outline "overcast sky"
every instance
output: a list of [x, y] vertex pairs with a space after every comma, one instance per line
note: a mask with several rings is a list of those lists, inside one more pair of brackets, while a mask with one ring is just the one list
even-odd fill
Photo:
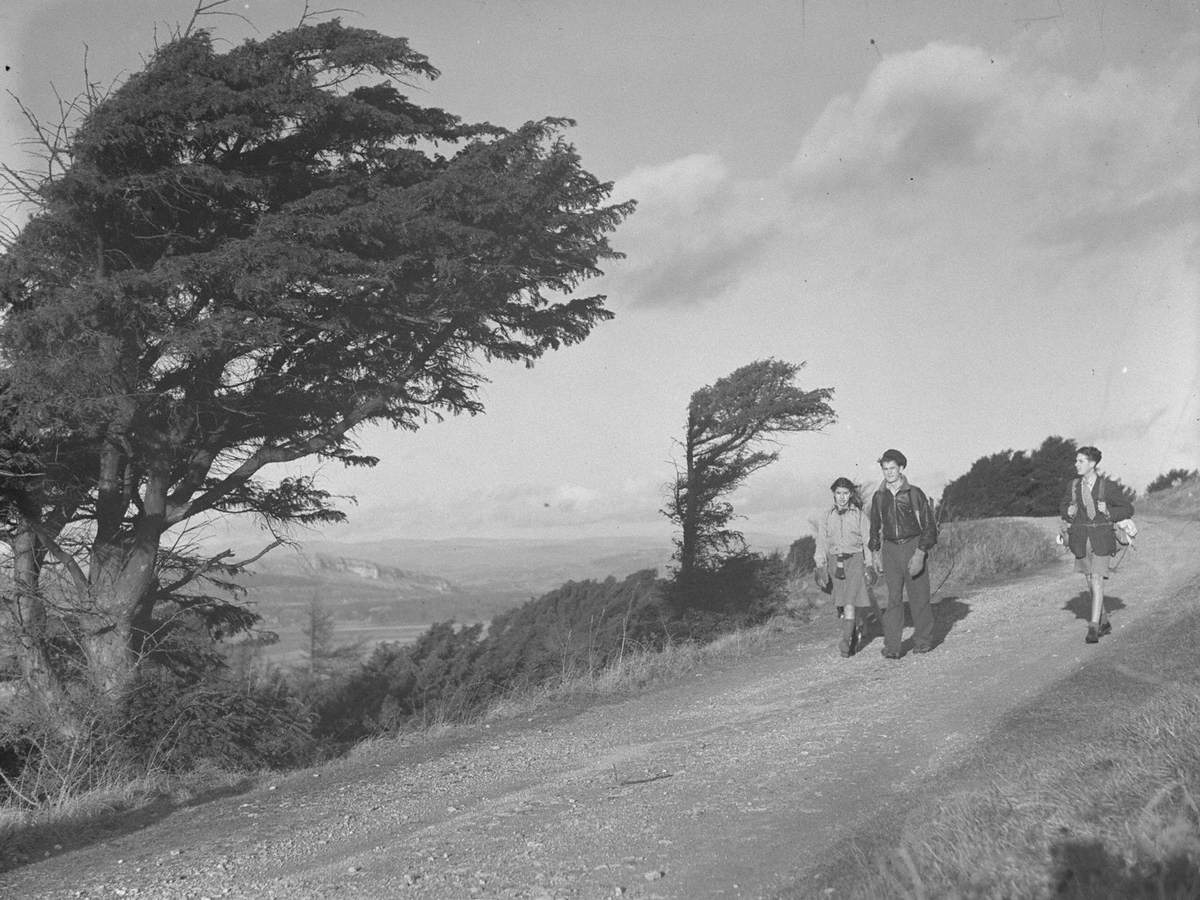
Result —
[[[836, 426], [786, 440], [779, 463], [755, 476], [734, 501], [748, 531], [801, 534], [837, 475], [875, 480], [879, 453], [893, 445], [908, 454], [910, 479], [935, 493], [985, 453], [1034, 447], [1052, 433], [1101, 447], [1104, 469], [1140, 491], [1160, 471], [1200, 463], [1200, 1], [1116, 0], [739, 0], [590, 0], [338, 0], [344, 22], [407, 38], [444, 73], [416, 96], [466, 118], [512, 126], [550, 114], [578, 119], [572, 135], [586, 167], [640, 204], [612, 240], [629, 257], [587, 288], [605, 291], [616, 316], [582, 344], [547, 357], [534, 368], [489, 367], [485, 415], [431, 425], [416, 434], [366, 430], [361, 445], [383, 459], [375, 470], [323, 469], [325, 486], [360, 499], [340, 537], [377, 536], [669, 534], [662, 507], [690, 393], [746, 363], [766, 356], [804, 363], [802, 386], [835, 388]], [[189, 17], [193, 3], [174, 0], [7, 1], [0, 10], [3, 86], [50, 115], [50, 82], [65, 96], [78, 92], [85, 46], [91, 78], [104, 83], [136, 70], [159, 36]], [[302, 2], [249, 2], [232, 4], [264, 36], [298, 19]], [[226, 15], [207, 19], [215, 34], [235, 42], [255, 33], [244, 21]], [[11, 163], [21, 123], [5, 99], [3, 158]]]

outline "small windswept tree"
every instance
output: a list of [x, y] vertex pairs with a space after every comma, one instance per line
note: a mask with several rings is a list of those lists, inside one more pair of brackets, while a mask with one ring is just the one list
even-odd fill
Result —
[[686, 583], [696, 572], [716, 567], [726, 556], [744, 550], [743, 535], [728, 526], [734, 515], [732, 506], [725, 498], [757, 471], [776, 461], [780, 455], [773, 439], [782, 434], [819, 430], [837, 420], [829, 401], [833, 388], [803, 389], [794, 382], [803, 365], [768, 358], [745, 365], [693, 394], [688, 407], [687, 424], [683, 443], [684, 463], [670, 489], [670, 497], [663, 512], [680, 530], [675, 542], [678, 580]]

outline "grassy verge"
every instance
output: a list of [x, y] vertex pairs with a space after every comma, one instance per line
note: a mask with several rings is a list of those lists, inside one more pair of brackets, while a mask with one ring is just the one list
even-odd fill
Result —
[[1196, 668], [1196, 636], [1200, 631], [1200, 613], [1193, 608], [1200, 592], [1200, 579], [1187, 586], [1176, 601], [1193, 607], [1170, 622], [1147, 623], [1126, 638], [1125, 662], [1096, 661], [1000, 726], [990, 749], [926, 793], [933, 798], [910, 814], [889, 833], [880, 828], [860, 837], [855, 854], [831, 880], [834, 896], [862, 898], [1024, 898], [1057, 897], [1085, 900], [1200, 897], [1200, 675]]
[[114, 835], [123, 834], [152, 822], [174, 810], [245, 790], [254, 782], [252, 776], [213, 769], [204, 769], [184, 776], [153, 773], [131, 780], [116, 781], [35, 809], [14, 805], [0, 806], [0, 872]]
[[947, 582], [961, 586], [981, 583], [1018, 575], [1041, 567], [1055, 560], [1059, 552], [1053, 538], [1057, 530], [1056, 522], [1032, 519], [996, 518], [946, 523], [941, 527], [938, 544], [930, 559], [930, 577], [934, 586]]

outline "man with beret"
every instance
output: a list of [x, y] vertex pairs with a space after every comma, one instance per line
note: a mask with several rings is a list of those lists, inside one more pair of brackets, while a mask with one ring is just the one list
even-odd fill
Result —
[[873, 554], [876, 567], [881, 568], [887, 590], [888, 604], [883, 613], [884, 643], [882, 655], [890, 659], [900, 659], [904, 616], [903, 598], [906, 592], [914, 626], [914, 653], [925, 653], [932, 649], [934, 620], [931, 605], [927, 558], [938, 539], [937, 525], [929, 499], [921, 489], [909, 483], [904, 473], [908, 460], [898, 449], [887, 449], [879, 460], [884, 480], [873, 495], [871, 506], [869, 548]]

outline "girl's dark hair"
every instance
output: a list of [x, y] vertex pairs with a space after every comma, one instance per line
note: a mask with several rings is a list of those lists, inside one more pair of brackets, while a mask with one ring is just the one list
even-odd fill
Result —
[[1078, 448], [1076, 452], [1077, 455], [1083, 455], [1089, 458], [1093, 463], [1097, 464], [1101, 461], [1102, 455], [1100, 450], [1093, 446], [1084, 446]]
[[853, 481], [845, 477], [838, 477], [832, 484], [830, 488], [831, 492], [835, 492], [840, 488], [847, 488], [850, 492], [850, 504], [861, 510], [863, 505], [857, 486]]

